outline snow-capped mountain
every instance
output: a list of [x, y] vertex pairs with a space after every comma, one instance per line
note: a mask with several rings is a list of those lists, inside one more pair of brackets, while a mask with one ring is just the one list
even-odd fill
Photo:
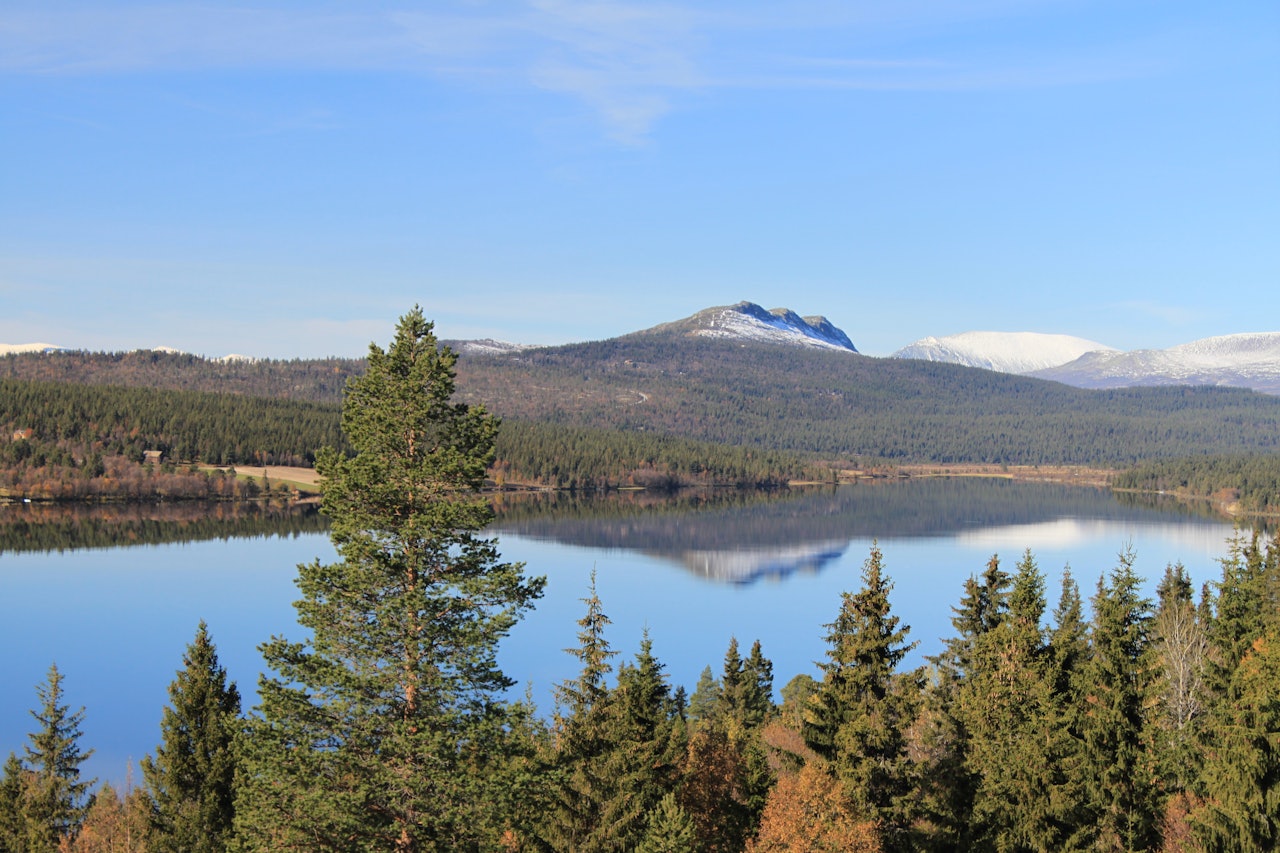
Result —
[[1215, 385], [1248, 388], [1265, 393], [1280, 394], [1280, 332], [1244, 333], [1207, 338], [1161, 350], [1138, 350], [1127, 352], [1090, 352], [1071, 362], [1034, 372], [1032, 375], [1084, 388], [1107, 388], [1162, 385]]
[[532, 345], [513, 343], [491, 339], [471, 339], [467, 340], [447, 340], [443, 342], [456, 352], [461, 353], [480, 355], [500, 355], [518, 352], [532, 348]]
[[743, 301], [735, 305], [708, 308], [682, 320], [660, 325], [636, 334], [674, 333], [697, 337], [713, 337], [841, 350], [856, 353], [857, 349], [845, 333], [821, 316], [801, 317], [789, 309], [779, 308], [769, 311], [754, 303]]
[[66, 348], [47, 343], [29, 343], [27, 344], [0, 344], [0, 355], [35, 352], [40, 353], [49, 353], [62, 351]]
[[974, 331], [943, 337], [925, 337], [893, 353], [891, 357], [953, 363], [1007, 373], [1026, 374], [1072, 362], [1090, 351], [1115, 352], [1113, 348], [1100, 343], [1068, 335], [1015, 332]]

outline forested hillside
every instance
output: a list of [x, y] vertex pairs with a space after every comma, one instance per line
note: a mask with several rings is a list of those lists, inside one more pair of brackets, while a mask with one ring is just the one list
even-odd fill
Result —
[[268, 398], [283, 398], [316, 402], [340, 402], [346, 379], [364, 371], [363, 359], [227, 360], [208, 359], [190, 354], [148, 350], [110, 353], [74, 351], [43, 353], [19, 353], [0, 356], [0, 378], [96, 385], [229, 393]]
[[[262, 484], [196, 471], [192, 466], [312, 465], [321, 447], [343, 447], [338, 404], [255, 397], [235, 394], [0, 379], [0, 493], [39, 499], [90, 499], [106, 497], [208, 499], [260, 497]], [[612, 488], [635, 485], [664, 490], [692, 484], [778, 485], [796, 479], [829, 476], [829, 472], [793, 453], [724, 446], [656, 434], [560, 427], [511, 421], [500, 432], [497, 458], [490, 473], [498, 485], [537, 483], [566, 488]], [[148, 452], [160, 455], [154, 464], [148, 461]]]
[[1175, 388], [1092, 391], [955, 365], [866, 357], [847, 353], [669, 336], [645, 335], [496, 356], [471, 356], [458, 363], [460, 397], [482, 403], [508, 419], [681, 435], [711, 442], [813, 453], [834, 460], [949, 463], [1127, 465], [1139, 460], [1232, 452], [1275, 452], [1280, 449], [1280, 398], [1233, 389]]
[[[1280, 399], [1233, 388], [1156, 388], [1095, 391], [949, 364], [865, 357], [851, 353], [650, 333], [603, 341], [490, 355], [464, 354], [457, 363], [459, 399], [482, 404], [504, 419], [493, 476], [499, 483], [537, 483], [580, 488], [629, 485], [662, 486], [706, 482], [768, 484], [795, 479], [826, 479], [847, 468], [903, 463], [1128, 466], [1139, 462], [1209, 456], [1261, 457], [1280, 453]], [[139, 458], [144, 449], [162, 450], [170, 460], [226, 464], [309, 464], [316, 448], [338, 441], [337, 411], [345, 381], [364, 371], [364, 360], [213, 361], [180, 353], [135, 352], [24, 354], [0, 357], [0, 437], [31, 428], [33, 437], [24, 447], [0, 443], [0, 458], [9, 468], [50, 461], [65, 468], [97, 467], [94, 453]], [[91, 386], [116, 390], [56, 390]]]

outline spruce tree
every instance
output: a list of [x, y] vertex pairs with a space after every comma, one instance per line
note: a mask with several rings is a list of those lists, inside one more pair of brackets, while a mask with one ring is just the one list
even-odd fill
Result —
[[26, 751], [25, 765], [29, 769], [22, 797], [27, 853], [52, 853], [65, 841], [73, 841], [91, 801], [89, 792], [97, 780], [81, 780], [80, 767], [92, 754], [94, 750], [82, 751], [79, 744], [84, 708], [72, 713], [64, 701], [63, 678], [55, 663], [49, 670], [46, 683], [36, 688], [41, 708], [30, 712], [40, 726], [38, 731], [31, 733]]
[[1100, 579], [1093, 603], [1089, 658], [1083, 670], [1082, 685], [1086, 708], [1080, 719], [1083, 764], [1084, 808], [1088, 819], [1079, 830], [1089, 835], [1100, 849], [1148, 850], [1158, 840], [1157, 791], [1149, 754], [1144, 709], [1152, 677], [1148, 654], [1152, 603], [1139, 594], [1139, 579], [1133, 570], [1134, 554], [1126, 548], [1107, 582]]
[[1029, 551], [1018, 566], [1009, 600], [1009, 607], [1001, 622], [981, 635], [974, 644], [971, 670], [960, 690], [960, 710], [969, 738], [967, 765], [977, 783], [973, 801], [969, 844], [979, 849], [1051, 851], [1061, 848], [1063, 831], [1055, 807], [1061, 773], [1057, 746], [1062, 735], [1054, 711], [1053, 693], [1046, 663], [1046, 650], [1040, 618], [1045, 608], [1043, 579]]
[[984, 636], [1001, 623], [1007, 608], [1009, 577], [1001, 568], [998, 554], [992, 554], [980, 578], [971, 576], [965, 580], [960, 605], [952, 608], [952, 623], [957, 635], [946, 640], [941, 654], [928, 658], [932, 668], [921, 697], [920, 713], [913, 725], [916, 750], [923, 756], [917, 798], [929, 842], [943, 849], [967, 846], [974, 798], [979, 782], [969, 759], [969, 734], [961, 707], [961, 694], [967, 681], [973, 677], [975, 648]]
[[1062, 829], [1064, 850], [1089, 849], [1089, 829], [1093, 817], [1086, 807], [1084, 719], [1089, 710], [1085, 689], [1085, 667], [1089, 656], [1088, 635], [1079, 588], [1068, 566], [1062, 571], [1059, 598], [1053, 612], [1053, 626], [1049, 631], [1046, 682], [1051, 691], [1057, 778], [1054, 819]]
[[680, 807], [673, 793], [667, 793], [649, 814], [645, 834], [640, 844], [636, 849], [637, 853], [697, 853], [701, 849], [697, 841], [694, 824], [688, 814]]
[[15, 753], [10, 752], [0, 776], [0, 851], [7, 853], [24, 849], [26, 832], [23, 799], [23, 794], [27, 784], [28, 772]]
[[653, 654], [651, 641], [646, 632], [633, 664], [621, 666], [608, 721], [610, 731], [609, 750], [604, 763], [605, 772], [612, 781], [612, 795], [603, 802], [600, 817], [600, 838], [609, 840], [604, 849], [632, 850], [643, 837], [650, 812], [658, 806], [664, 796], [675, 788], [686, 746], [682, 721], [674, 715], [663, 665]]
[[721, 684], [714, 676], [710, 664], [703, 669], [689, 702], [688, 711], [690, 719], [696, 723], [711, 720], [718, 712], [721, 699]]
[[773, 662], [764, 656], [760, 642], [757, 638], [753, 643], [750, 651], [743, 665], [744, 684], [743, 689], [743, 722], [749, 728], [759, 728], [775, 710], [773, 699]]
[[1206, 751], [1201, 780], [1203, 800], [1190, 817], [1193, 829], [1206, 850], [1257, 853], [1280, 848], [1280, 630], [1272, 630], [1255, 640], [1233, 673], [1230, 688], [1231, 700], [1216, 705], [1205, 728]]
[[732, 717], [741, 717], [745, 700], [746, 679], [743, 670], [743, 662], [736, 637], [731, 636], [723, 661], [721, 684], [721, 713]]
[[521, 565], [502, 562], [494, 541], [481, 535], [493, 512], [479, 492], [493, 451], [498, 422], [481, 408], [454, 401], [456, 354], [439, 343], [417, 307], [401, 319], [388, 350], [370, 345], [365, 375], [348, 380], [341, 423], [355, 456], [328, 449], [318, 455], [317, 470], [324, 476], [322, 506], [340, 562], [299, 566], [298, 619], [311, 638], [302, 644], [274, 636], [261, 650], [276, 675], [260, 680], [260, 716], [248, 725], [236, 819], [237, 835], [246, 849], [369, 850], [422, 851], [469, 849], [491, 844], [502, 823], [486, 804], [497, 799], [487, 787], [502, 783], [484, 769], [505, 749], [502, 692], [513, 683], [496, 665], [497, 645], [541, 593], [543, 581], [524, 578]]
[[910, 778], [904, 733], [911, 716], [908, 691], [899, 690], [895, 681], [896, 667], [914, 645], [904, 642], [909, 629], [892, 613], [888, 597], [893, 585], [882, 572], [882, 554], [874, 544], [863, 568], [863, 587], [858, 593], [842, 593], [842, 606], [834, 622], [827, 625], [828, 661], [821, 665], [824, 677], [817, 693], [811, 698], [804, 723], [803, 734], [806, 744], [828, 762], [844, 785], [857, 816], [881, 824], [886, 844], [893, 849], [905, 844], [905, 829], [909, 822], [909, 805], [906, 801]]
[[154, 834], [151, 844], [154, 850], [176, 853], [219, 853], [227, 848], [234, 819], [234, 780], [236, 768], [236, 729], [240, 712], [240, 695], [234, 683], [229, 683], [203, 619], [184, 655], [184, 664], [169, 687], [170, 704], [164, 710], [161, 722], [162, 743], [157, 747], [155, 758], [144, 758], [141, 764], [145, 782], [154, 803]]
[[1250, 650], [1254, 641], [1270, 628], [1280, 627], [1280, 537], [1272, 538], [1264, 544], [1259, 534], [1255, 531], [1249, 539], [1239, 536], [1232, 540], [1228, 557], [1222, 560], [1222, 579], [1216, 584], [1217, 592], [1213, 616], [1209, 628], [1210, 640], [1214, 651], [1206, 671], [1207, 687], [1218, 699], [1224, 696], [1236, 666]]
[[578, 647], [566, 650], [582, 663], [578, 678], [561, 683], [556, 690], [558, 708], [553, 728], [550, 754], [545, 758], [546, 772], [552, 779], [551, 791], [552, 801], [537, 830], [540, 841], [549, 849], [575, 851], [607, 849], [600, 833], [601, 814], [615, 792], [615, 781], [607, 766], [614, 747], [617, 732], [611, 725], [613, 694], [606, 681], [613, 668], [610, 659], [616, 656], [604, 634], [610, 622], [597, 595], [594, 570], [591, 576], [586, 614], [579, 620]]

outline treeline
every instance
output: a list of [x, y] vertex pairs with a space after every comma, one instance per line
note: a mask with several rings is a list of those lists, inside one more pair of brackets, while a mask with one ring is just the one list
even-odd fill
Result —
[[[733, 637], [720, 667], [707, 667], [692, 691], [671, 684], [648, 636], [632, 658], [616, 665], [603, 602], [589, 589], [574, 655], [583, 663], [580, 675], [558, 686], [556, 712], [546, 718], [525, 702], [512, 705], [484, 751], [468, 757], [469, 789], [481, 793], [465, 833], [413, 846], [418, 850], [672, 851], [1005, 851], [1267, 851], [1280, 841], [1280, 601], [1280, 541], [1253, 537], [1234, 541], [1218, 581], [1196, 593], [1181, 565], [1167, 567], [1153, 601], [1143, 596], [1128, 553], [1098, 581], [1088, 611], [1071, 571], [1063, 571], [1056, 605], [1050, 611], [1045, 578], [1029, 551], [1010, 572], [996, 556], [964, 583], [944, 650], [918, 669], [900, 667], [913, 643], [891, 608], [892, 584], [876, 547], [865, 562], [860, 589], [844, 593], [826, 630], [827, 650], [818, 679], [802, 673], [787, 681], [776, 704], [773, 667], [757, 642], [744, 654]], [[241, 832], [261, 835], [236, 788], [245, 746], [236, 735], [247, 719], [202, 623], [171, 688], [156, 755], [143, 760], [143, 785], [123, 792], [80, 778], [82, 709], [72, 713], [57, 668], [37, 693], [40, 725], [21, 757], [11, 752], [0, 783], [0, 850], [26, 853], [254, 849]], [[392, 839], [355, 823], [344, 841], [314, 837], [309, 850], [399, 849]]]
[[620, 431], [511, 420], [504, 423], [497, 441], [497, 459], [490, 472], [497, 485], [530, 481], [560, 488], [598, 490], [634, 486], [661, 491], [711, 484], [764, 487], [784, 485], [791, 480], [828, 481], [834, 479], [833, 469], [802, 458], [800, 454], [711, 443], [644, 431]]
[[[104, 497], [194, 499], [259, 497], [260, 484], [187, 469], [187, 465], [313, 465], [319, 447], [343, 447], [338, 405], [217, 393], [0, 379], [0, 487], [14, 495], [39, 499], [95, 499]], [[831, 473], [793, 453], [722, 446], [668, 436], [512, 422], [503, 429], [491, 475], [499, 486], [520, 483], [575, 489], [605, 489], [635, 485], [662, 491], [697, 484], [773, 486], [795, 479], [829, 478]], [[147, 466], [147, 451], [158, 451], [161, 461]]]
[[1168, 492], [1186, 496], [1218, 499], [1233, 502], [1243, 511], [1261, 514], [1280, 514], [1280, 455], [1251, 455], [1224, 455], [1144, 462], [1118, 474], [1114, 481], [1115, 488], [1155, 492]]
[[325, 403], [340, 403], [346, 379], [364, 371], [364, 359], [335, 358], [278, 360], [233, 359], [210, 359], [192, 354], [150, 350], [99, 352], [75, 351], [40, 353], [14, 353], [0, 356], [0, 378], [21, 379], [30, 381], [229, 393], [254, 397], [288, 399]]
[[317, 449], [323, 446], [343, 447], [337, 406], [289, 400], [275, 400], [230, 394], [0, 379], [0, 438], [20, 437], [0, 444], [3, 462], [22, 464], [42, 452], [57, 454], [56, 464], [84, 464], [96, 453], [102, 456], [123, 456], [141, 463], [147, 450], [157, 450], [170, 460], [221, 465], [313, 465]]

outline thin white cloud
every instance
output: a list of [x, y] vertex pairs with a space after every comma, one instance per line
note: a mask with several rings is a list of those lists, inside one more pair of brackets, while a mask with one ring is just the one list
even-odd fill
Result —
[[[71, 74], [131, 73], [193, 69], [336, 69], [418, 73], [484, 86], [528, 87], [569, 97], [591, 108], [614, 138], [630, 143], [643, 141], [658, 121], [690, 94], [714, 89], [947, 90], [1071, 85], [1127, 77], [1151, 71], [1142, 53], [1120, 44], [1090, 56], [1066, 48], [1044, 55], [1031, 44], [1025, 56], [954, 55], [894, 56], [910, 49], [914, 34], [927, 34], [932, 41], [959, 22], [1032, 16], [1045, 4], [992, 0], [961, 3], [798, 4], [786, 6], [746, 3], [717, 8], [694, 3], [582, 2], [575, 0], [530, 0], [512, 3], [441, 3], [426, 7], [393, 8], [348, 4], [297, 7], [170, 4], [50, 7], [46, 2], [0, 10], [0, 73]], [[796, 38], [826, 45], [813, 54], [796, 51]], [[889, 46], [869, 48], [883, 32], [893, 32]], [[855, 49], [832, 50], [833, 33]]]

